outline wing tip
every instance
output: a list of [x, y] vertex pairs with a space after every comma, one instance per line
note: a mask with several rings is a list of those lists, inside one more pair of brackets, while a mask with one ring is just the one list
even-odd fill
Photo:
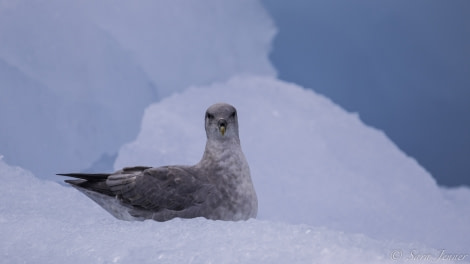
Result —
[[69, 184], [74, 186], [78, 186], [82, 183], [86, 181], [87, 180], [65, 180], [64, 182], [68, 183]]
[[69, 177], [80, 179], [91, 181], [99, 181], [106, 180], [111, 173], [57, 173], [56, 175], [60, 176], [64, 176]]
[[63, 176], [67, 176], [70, 174], [68, 173], [57, 173], [54, 175]]

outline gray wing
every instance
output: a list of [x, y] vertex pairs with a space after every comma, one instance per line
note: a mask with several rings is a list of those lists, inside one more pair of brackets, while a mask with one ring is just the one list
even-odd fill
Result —
[[207, 196], [207, 192], [211, 187], [208, 183], [196, 178], [190, 167], [176, 166], [164, 166], [166, 167], [153, 168], [147, 169], [141, 172], [132, 174], [123, 173], [119, 173], [111, 175], [106, 179], [106, 184], [110, 189], [123, 203], [128, 204], [140, 209], [156, 212], [164, 210], [181, 211], [204, 203]]
[[66, 181], [88, 196], [117, 218], [128, 220], [127, 214], [136, 219], [153, 219], [159, 221], [165, 221], [176, 217], [191, 218], [208, 215], [209, 210], [205, 205], [214, 189], [213, 185], [197, 177], [197, 174], [192, 167], [180, 166], [167, 166], [158, 168], [142, 167], [135, 167], [125, 168], [112, 174], [92, 174], [72, 173], [59, 175], [72, 177], [80, 179]]

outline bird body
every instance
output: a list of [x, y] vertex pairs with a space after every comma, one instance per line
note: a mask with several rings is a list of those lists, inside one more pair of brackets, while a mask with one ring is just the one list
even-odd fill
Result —
[[166, 221], [176, 217], [185, 218], [203, 217], [216, 220], [243, 220], [256, 217], [258, 204], [255, 190], [251, 178], [249, 167], [241, 148], [238, 132], [238, 122], [236, 109], [229, 104], [219, 103], [208, 108], [206, 112], [205, 125], [207, 140], [204, 153], [200, 162], [192, 166], [166, 166], [153, 168], [144, 166], [130, 167], [111, 173], [86, 174], [82, 173], [68, 173], [59, 175], [78, 178], [74, 180], [65, 180], [70, 184], [93, 200], [117, 218], [124, 220], [139, 220], [152, 219], [158, 221]]

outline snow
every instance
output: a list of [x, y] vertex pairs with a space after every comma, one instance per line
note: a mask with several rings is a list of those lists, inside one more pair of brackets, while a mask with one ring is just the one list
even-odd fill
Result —
[[[24, 169], [8, 165], [0, 159], [0, 175], [2, 182], [0, 193], [9, 199], [0, 204], [0, 252], [3, 263], [206, 263], [392, 263], [391, 256], [396, 249], [415, 250], [438, 257], [439, 251], [417, 244], [406, 244], [384, 241], [378, 241], [361, 234], [350, 234], [320, 226], [296, 225], [280, 222], [252, 219], [248, 221], [235, 222], [213, 221], [200, 218], [187, 220], [176, 219], [161, 223], [153, 221], [131, 222], [117, 220], [87, 198], [71, 188], [67, 188], [54, 182], [39, 179]], [[410, 258], [412, 254], [406, 253], [406, 258]]]
[[191, 3], [170, 0], [164, 1], [139, 1], [138, 5], [128, 1], [67, 1], [54, 0], [50, 1], [0, 1], [0, 123], [7, 129], [0, 138], [0, 150], [9, 163], [31, 169], [38, 177], [49, 178], [58, 171], [72, 170], [79, 171], [89, 168], [92, 164], [115, 154], [121, 145], [133, 139], [138, 132], [142, 112], [149, 104], [190, 85], [201, 85], [226, 79], [235, 74], [250, 73], [275, 75], [275, 71], [268, 59], [268, 54], [275, 29], [269, 17], [257, 1], [228, 1], [208, 0]]
[[149, 106], [145, 111], [141, 130], [136, 140], [122, 147], [116, 160], [115, 169], [133, 165], [161, 166], [171, 164], [195, 164], [202, 157], [205, 141], [203, 125], [204, 111], [211, 104], [222, 101], [233, 104], [238, 110], [242, 147], [250, 165], [252, 176], [259, 200], [259, 219], [317, 226], [323, 226], [352, 233], [360, 233], [376, 239], [424, 243], [436, 248], [449, 248], [457, 250], [468, 250], [470, 229], [469, 190], [464, 188], [454, 195], [439, 188], [432, 177], [413, 159], [405, 155], [382, 132], [364, 125], [356, 114], [347, 113], [328, 99], [309, 90], [268, 77], [244, 75], [206, 87], [194, 87]]
[[7, 263], [22, 262], [46, 263], [64, 261], [71, 263], [101, 263], [204, 262], [283, 263], [288, 262], [343, 263], [390, 263], [395, 257], [405, 261], [425, 258], [435, 260], [444, 252], [467, 255], [469, 240], [468, 231], [470, 191], [464, 188], [454, 190], [440, 189], [428, 174], [412, 159], [407, 157], [388, 140], [382, 132], [364, 126], [356, 115], [347, 113], [327, 99], [295, 85], [282, 82], [271, 77], [242, 76], [209, 86], [190, 88], [150, 106], [145, 112], [141, 131], [136, 140], [122, 147], [116, 162], [116, 168], [135, 164], [156, 165], [176, 163], [185, 164], [198, 162], [204, 145], [203, 119], [206, 106], [215, 101], [229, 101], [238, 107], [242, 146], [250, 164], [260, 203], [259, 217], [245, 222], [226, 222], [201, 219], [184, 220], [178, 219], [163, 223], [151, 221], [139, 222], [128, 222], [116, 220], [93, 202], [73, 189], [54, 182], [39, 179], [23, 169], [7, 165], [4, 161], [0, 160], [1, 194], [8, 199], [0, 205], [0, 250]]
[[[464, 256], [458, 263], [469, 263], [470, 246], [470, 192], [468, 188], [442, 189], [414, 159], [405, 155], [380, 131], [364, 125], [357, 114], [348, 113], [324, 97], [296, 85], [277, 80], [273, 69], [267, 59], [271, 39], [275, 31], [270, 19], [256, 1], [229, 1], [207, 0], [193, 4], [181, 1], [141, 1], [136, 5], [121, 1], [71, 1], [66, 4], [54, 1], [0, 1], [0, 122], [2, 126], [0, 139], [0, 189], [3, 199], [0, 205], [0, 258], [3, 263], [258, 263], [384, 263], [430, 260], [448, 263], [438, 258], [443, 253]], [[222, 100], [238, 108], [241, 143], [250, 166], [259, 201], [259, 218], [238, 222], [212, 221], [200, 218], [187, 220], [128, 222], [115, 219], [92, 201], [72, 188], [44, 178], [53, 173], [80, 170], [92, 165], [98, 167], [113, 160], [117, 151], [115, 169], [130, 165], [194, 164], [201, 158], [205, 143], [204, 112], [209, 105]]]

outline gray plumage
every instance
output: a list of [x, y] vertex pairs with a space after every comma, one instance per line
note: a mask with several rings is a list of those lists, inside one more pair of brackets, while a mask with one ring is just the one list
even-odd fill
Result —
[[185, 218], [203, 217], [216, 220], [243, 220], [256, 217], [258, 204], [256, 195], [251, 179], [249, 167], [241, 148], [239, 139], [237, 113], [235, 108], [228, 104], [221, 103], [213, 105], [207, 109], [205, 119], [205, 126], [207, 138], [206, 147], [201, 161], [194, 166], [166, 166], [153, 168], [141, 166], [125, 168], [113, 173], [101, 173], [95, 174], [75, 173], [57, 174], [77, 178], [76, 180], [65, 180], [70, 184], [93, 200], [117, 218], [125, 220], [139, 220], [152, 219], [158, 221], [165, 221], [176, 217]]

